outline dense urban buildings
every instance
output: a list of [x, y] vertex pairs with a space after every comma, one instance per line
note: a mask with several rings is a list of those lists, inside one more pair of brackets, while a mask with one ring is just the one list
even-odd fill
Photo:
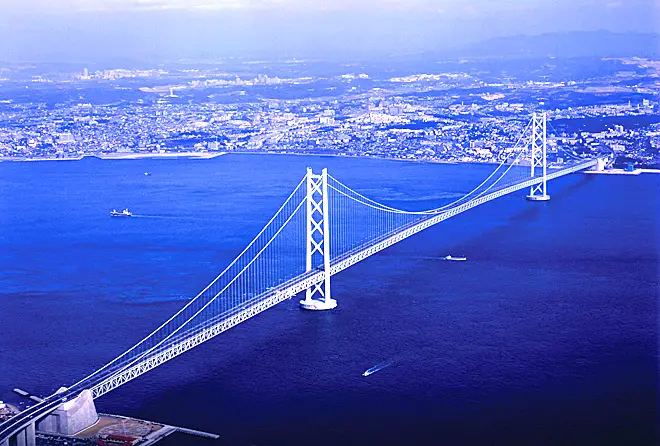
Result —
[[584, 153], [610, 153], [619, 164], [632, 163], [642, 167], [660, 165], [660, 118], [657, 96], [660, 89], [660, 62], [640, 58], [583, 60], [550, 58], [523, 63], [503, 60], [496, 65], [484, 60], [438, 61], [430, 73], [427, 66], [407, 66], [396, 73], [371, 64], [329, 66], [317, 61], [207, 63], [191, 67], [179, 64], [155, 69], [64, 69], [52, 66], [6, 65], [0, 71], [0, 156], [4, 159], [65, 159], [93, 155], [104, 157], [153, 156], [181, 153], [255, 152], [308, 153], [456, 162], [496, 162], [512, 147], [534, 111], [548, 111], [551, 153], [558, 144], [578, 156]]

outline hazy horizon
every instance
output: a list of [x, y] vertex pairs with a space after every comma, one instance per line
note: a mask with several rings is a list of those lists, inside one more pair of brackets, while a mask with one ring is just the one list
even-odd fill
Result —
[[121, 58], [161, 61], [183, 58], [252, 57], [363, 57], [445, 50], [496, 37], [574, 31], [655, 32], [659, 30], [660, 0], [607, 1], [587, 0], [560, 0], [553, 2], [514, 0], [392, 0], [336, 1], [326, 4], [310, 0], [66, 0], [55, 2], [44, 0], [28, 0], [18, 3], [8, 0], [0, 0], [0, 61], [99, 61]]

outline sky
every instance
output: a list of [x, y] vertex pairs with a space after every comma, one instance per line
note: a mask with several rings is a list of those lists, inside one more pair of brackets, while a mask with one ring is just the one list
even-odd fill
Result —
[[0, 61], [99, 61], [111, 59], [144, 59], [159, 61], [235, 56], [288, 58], [305, 57], [382, 56], [444, 50], [495, 37], [524, 34], [531, 35], [552, 32], [604, 30], [619, 32], [660, 32], [660, 0], [0, 0]]

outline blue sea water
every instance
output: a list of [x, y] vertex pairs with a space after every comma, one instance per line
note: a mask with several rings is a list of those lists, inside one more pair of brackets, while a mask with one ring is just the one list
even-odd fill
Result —
[[[658, 445], [658, 328], [660, 175], [618, 176], [575, 174], [550, 182], [550, 203], [526, 203], [523, 192], [504, 197], [437, 225], [333, 277], [333, 294], [340, 306], [332, 312], [310, 313], [299, 310], [293, 298], [97, 400], [98, 411], [128, 415], [219, 433], [221, 445], [444, 444], [513, 445]], [[326, 157], [231, 155], [209, 160], [155, 160], [0, 163], [0, 399], [17, 402], [14, 386], [44, 395], [91, 372], [139, 340], [204, 287], [254, 236], [304, 175], [305, 167], [326, 168], [341, 181], [377, 200], [415, 209], [430, 207], [448, 193], [467, 192], [491, 171], [493, 166], [428, 164]], [[213, 444], [207, 441], [178, 435], [165, 440], [164, 445]], [[111, 219], [108, 211], [129, 206], [137, 218]], [[468, 262], [440, 261], [447, 254], [468, 256]], [[379, 364], [390, 364], [365, 378], [363, 372]]]

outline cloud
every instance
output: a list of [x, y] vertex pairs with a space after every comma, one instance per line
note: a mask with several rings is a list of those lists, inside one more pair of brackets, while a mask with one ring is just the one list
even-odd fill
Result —
[[236, 10], [272, 10], [295, 11], [337, 11], [386, 12], [447, 12], [467, 10], [481, 11], [506, 10], [513, 7], [522, 8], [529, 6], [540, 7], [546, 2], [539, 0], [370, 0], [21, 0], [0, 0], [0, 12], [28, 12], [33, 14], [40, 12], [53, 13], [90, 12], [154, 11], [163, 10], [209, 11]]
[[13, 12], [48, 13], [97, 12], [139, 11], [150, 10], [170, 10], [175, 9], [186, 10], [209, 9], [226, 9], [249, 8], [264, 2], [257, 0], [25, 0], [21, 1], [9, 0], [0, 0], [0, 12], [5, 11]]
[[[259, 57], [275, 54], [288, 56], [355, 54], [373, 56], [436, 50], [506, 35], [605, 29], [620, 32], [658, 32], [658, 0], [478, 0], [0, 0], [0, 60], [111, 60], [124, 58], [166, 60], [181, 58], [255, 54]], [[607, 8], [607, 3], [623, 2], [621, 6]]]

